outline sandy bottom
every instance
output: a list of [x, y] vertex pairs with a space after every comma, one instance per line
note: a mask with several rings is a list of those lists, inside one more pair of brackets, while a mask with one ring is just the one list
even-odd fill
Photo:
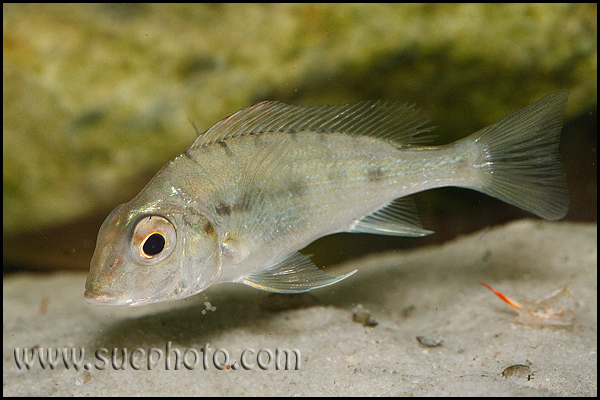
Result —
[[[444, 245], [372, 256], [327, 269], [335, 275], [358, 268], [359, 272], [343, 282], [305, 295], [276, 296], [240, 285], [221, 285], [186, 300], [134, 308], [90, 307], [83, 299], [84, 274], [10, 275], [3, 281], [3, 392], [4, 396], [212, 395], [315, 395], [524, 395], [597, 395], [597, 225], [523, 220], [460, 238]], [[564, 327], [515, 323], [517, 312], [477, 283], [483, 280], [519, 302], [541, 298], [566, 285], [571, 289], [573, 311], [573, 324]], [[23, 348], [46, 354], [47, 348], [60, 349], [57, 366], [42, 368], [36, 357], [28, 370], [24, 365]], [[62, 349], [85, 349], [83, 365], [78, 370], [63, 363]], [[116, 370], [111, 359], [115, 347], [118, 353]], [[123, 367], [121, 353], [127, 350], [127, 362]], [[284, 354], [291, 356], [287, 370]]]

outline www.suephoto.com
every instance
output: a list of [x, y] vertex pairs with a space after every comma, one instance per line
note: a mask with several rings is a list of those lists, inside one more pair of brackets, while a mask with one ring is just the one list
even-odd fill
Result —
[[278, 348], [273, 349], [263, 348], [259, 349], [247, 348], [240, 352], [238, 357], [233, 356], [224, 348], [211, 348], [208, 343], [200, 348], [192, 348], [180, 349], [167, 342], [164, 348], [135, 348], [130, 350], [126, 348], [98, 348], [93, 351], [93, 361], [86, 360], [85, 356], [86, 352], [85, 348], [44, 348], [40, 347], [26, 348], [15, 348], [13, 353], [16, 366], [21, 370], [30, 370], [38, 365], [40, 368], [53, 370], [63, 364], [66, 369], [85, 370], [95, 369], [100, 370], [110, 369], [119, 370], [146, 370], [159, 369], [163, 364], [165, 370], [196, 369], [206, 370], [212, 367], [218, 370], [242, 369], [247, 370], [257, 369], [264, 370], [299, 370], [301, 366], [301, 357], [299, 349]]

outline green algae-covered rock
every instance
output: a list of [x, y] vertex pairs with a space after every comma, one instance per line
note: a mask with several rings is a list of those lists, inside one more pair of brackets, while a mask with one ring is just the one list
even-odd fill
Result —
[[268, 98], [301, 104], [348, 103], [366, 99], [414, 102], [431, 112], [440, 135], [455, 134], [441, 139], [444, 143], [465, 135], [553, 91], [571, 90], [568, 114], [576, 114], [596, 103], [597, 77], [597, 13], [595, 4], [511, 4], [395, 5], [339, 4], [99, 5], [3, 5], [3, 164], [4, 234], [10, 235], [63, 223], [96, 212], [109, 210], [118, 203], [129, 200], [167, 160], [185, 150], [196, 136], [191, 119], [201, 132], [238, 109]]

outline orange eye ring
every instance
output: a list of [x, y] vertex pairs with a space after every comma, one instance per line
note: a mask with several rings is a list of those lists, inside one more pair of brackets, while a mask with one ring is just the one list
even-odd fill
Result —
[[176, 242], [176, 233], [175, 228], [169, 220], [161, 216], [152, 215], [143, 218], [138, 222], [133, 232], [131, 244], [133, 253], [139, 261], [145, 264], [156, 264], [168, 258], [173, 252]]

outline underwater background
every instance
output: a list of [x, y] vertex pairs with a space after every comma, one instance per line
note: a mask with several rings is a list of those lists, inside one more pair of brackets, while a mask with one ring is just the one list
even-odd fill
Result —
[[[293, 104], [348, 104], [366, 99], [415, 103], [431, 115], [436, 144], [448, 143], [480, 129], [550, 93], [570, 90], [561, 148], [572, 203], [566, 221], [597, 221], [597, 4], [212, 4], [174, 5], [140, 4], [35, 5], [3, 4], [3, 251], [4, 271], [62, 269], [87, 270], [100, 224], [116, 205], [130, 200], [168, 160], [184, 151], [197, 136], [192, 123], [202, 132], [233, 112], [263, 100], [277, 100]], [[458, 236], [531, 214], [474, 191], [447, 188], [414, 195], [424, 226], [437, 234], [424, 238], [403, 238], [356, 234], [341, 234], [323, 238], [306, 249], [318, 266], [337, 263], [359, 255], [446, 241]]]

